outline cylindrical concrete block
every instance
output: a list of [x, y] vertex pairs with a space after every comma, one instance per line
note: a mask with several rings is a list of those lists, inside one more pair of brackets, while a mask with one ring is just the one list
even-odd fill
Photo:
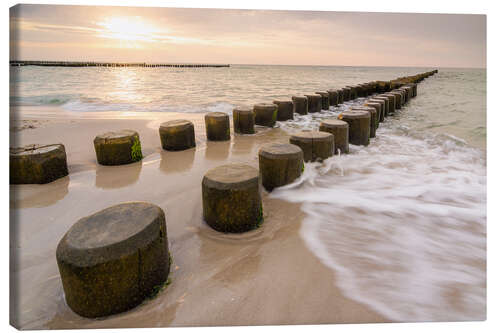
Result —
[[230, 140], [230, 124], [229, 117], [226, 113], [220, 112], [210, 112], [205, 115], [205, 123], [207, 140], [212, 141], [225, 141]]
[[10, 184], [43, 184], [48, 183], [65, 176], [68, 175], [67, 161], [65, 149], [64, 145], [60, 144], [38, 145], [35, 144], [17, 148], [10, 148]]
[[381, 121], [383, 121], [388, 114], [389, 106], [389, 98], [384, 96], [378, 95], [377, 95], [371, 100], [376, 101], [382, 102], [384, 103], [384, 107], [383, 118], [384, 118], [383, 120], [381, 115]]
[[343, 99], [344, 101], [348, 101], [351, 100], [351, 89], [346, 87], [345, 87], [343, 88], [342, 89], [343, 95]]
[[94, 146], [98, 163], [102, 165], [118, 165], [127, 164], [139, 161], [143, 158], [142, 153], [139, 135], [136, 131], [130, 130], [121, 130], [119, 131], [109, 132], [96, 136], [94, 140]]
[[262, 184], [266, 190], [271, 191], [276, 187], [283, 186], [291, 183], [301, 175], [304, 166], [303, 153], [302, 149], [295, 145], [279, 143], [269, 143], [262, 147], [259, 152], [259, 166], [262, 182]]
[[240, 107], [233, 109], [233, 127], [235, 133], [244, 134], [254, 134], [255, 132], [254, 126], [255, 122], [255, 115], [253, 109], [249, 108]]
[[305, 95], [307, 99], [308, 107], [308, 111], [309, 113], [313, 113], [320, 112], [321, 110], [322, 103], [321, 100], [321, 96], [317, 94], [312, 94], [310, 95]]
[[366, 111], [370, 112], [371, 119], [370, 120], [370, 138], [372, 138], [376, 137], [376, 125], [377, 119], [376, 121], [377, 116], [377, 112], [375, 108], [374, 107], [362, 106], [357, 106], [352, 108], [353, 111]]
[[331, 133], [334, 137], [334, 154], [338, 154], [339, 149], [342, 154], [347, 154], [349, 151], [349, 126], [347, 122], [341, 120], [335, 119], [326, 119], [321, 122], [319, 129], [319, 131]]
[[392, 91], [401, 94], [401, 106], [405, 105], [406, 104], [407, 96], [407, 91], [401, 88], [399, 88]]
[[126, 311], [136, 306], [167, 281], [170, 265], [165, 214], [161, 208], [152, 204], [141, 202], [130, 202], [113, 206], [81, 219], [71, 227], [58, 244], [56, 256], [67, 304], [76, 313], [84, 317], [92, 318], [106, 316]]
[[301, 115], [305, 115], [308, 114], [308, 105], [307, 98], [304, 96], [293, 96], [292, 98], [293, 108], [293, 112]]
[[314, 92], [317, 94], [321, 96], [321, 109], [324, 110], [329, 110], [330, 103], [329, 100], [329, 93], [327, 92]]
[[276, 104], [261, 103], [254, 105], [255, 120], [255, 124], [257, 125], [269, 127], [274, 127], [276, 123], [277, 119], [278, 108]]
[[337, 118], [344, 121], [349, 124], [349, 143], [356, 145], [369, 145], [370, 139], [371, 117], [371, 113], [367, 111], [361, 111], [350, 110], [341, 113]]
[[392, 94], [395, 96], [395, 109], [401, 109], [402, 105], [402, 103], [403, 93], [392, 90], [391, 93]]
[[[384, 122], [385, 118], [385, 101], [381, 99], [371, 98], [373, 99], [368, 100], [368, 103], [375, 103], [379, 105], [380, 107], [379, 123], [380, 122]], [[369, 104], [368, 106], [370, 106]]]
[[365, 103], [364, 106], [372, 107], [376, 109], [376, 123], [375, 125], [377, 129], [379, 126], [380, 119], [382, 115], [382, 112], [383, 102], [377, 103], [379, 102], [371, 102], [369, 101]]
[[396, 96], [394, 94], [390, 93], [386, 93], [378, 96], [390, 98], [389, 99], [389, 106], [388, 111], [386, 115], [391, 115], [395, 113]]
[[263, 219], [261, 198], [259, 190], [259, 172], [254, 168], [244, 164], [230, 164], [217, 167], [210, 170], [204, 176], [202, 183], [203, 215], [207, 224], [217, 231], [224, 232], [238, 233], [248, 231], [256, 228], [261, 224]]
[[346, 87], [350, 89], [350, 99], [353, 100], [358, 98], [357, 93], [357, 88], [354, 86], [348, 86]]
[[194, 127], [193, 123], [187, 120], [173, 120], [162, 123], [159, 128], [159, 133], [162, 146], [163, 149], [171, 151], [176, 151], [188, 149], [196, 146], [195, 137]]
[[278, 101], [273, 101], [273, 104], [276, 104], [278, 108], [277, 115], [277, 120], [280, 121], [285, 121], [290, 119], [294, 120], [293, 113], [293, 102], [289, 100], [283, 100]]
[[306, 162], [313, 161], [313, 162], [318, 160], [321, 161], [330, 157], [333, 155], [334, 145], [334, 138], [332, 134], [326, 132], [314, 131], [301, 131], [303, 132], [296, 133], [290, 137], [290, 143], [299, 146], [302, 150], [304, 154], [304, 159]]
[[328, 90], [330, 106], [337, 106], [338, 104], [338, 91], [336, 90]]

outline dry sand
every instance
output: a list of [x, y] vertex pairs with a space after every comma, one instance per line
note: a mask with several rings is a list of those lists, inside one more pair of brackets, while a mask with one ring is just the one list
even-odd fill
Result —
[[[231, 136], [231, 142], [206, 142], [203, 114], [149, 113], [73, 113], [54, 108], [24, 107], [16, 110], [12, 128], [24, 123], [33, 126], [11, 132], [11, 139], [19, 145], [31, 143], [63, 143], [66, 147], [70, 176], [45, 185], [11, 185], [11, 323], [22, 329], [51, 328], [78, 328], [292, 324], [357, 323], [388, 321], [367, 307], [345, 297], [335, 285], [335, 274], [318, 260], [306, 247], [299, 234], [303, 216], [299, 205], [269, 198], [263, 189], [264, 223], [258, 230], [239, 235], [228, 235], [215, 232], [203, 222], [201, 214], [201, 181], [204, 174], [210, 168], [230, 162], [243, 162], [258, 167], [258, 149], [262, 144], [273, 141], [288, 142], [288, 136], [281, 129], [261, 129], [253, 136]], [[156, 297], [125, 313], [96, 320], [82, 318], [72, 312], [65, 303], [55, 257], [56, 246], [68, 228], [80, 218], [117, 203], [137, 200], [158, 204], [166, 213], [169, 244], [174, 263], [170, 272], [171, 284]], [[95, 135], [106, 131], [127, 128], [139, 131], [144, 157], [142, 162], [129, 165], [108, 167], [97, 165], [92, 142]], [[195, 125], [197, 148], [180, 152], [162, 152], [157, 128], [161, 122], [179, 118], [192, 120]]]

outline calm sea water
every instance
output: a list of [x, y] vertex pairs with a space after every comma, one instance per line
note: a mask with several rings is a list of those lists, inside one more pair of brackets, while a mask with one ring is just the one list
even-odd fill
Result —
[[[391, 319], [400, 321], [459, 320], [481, 320], [486, 314], [486, 71], [475, 69], [440, 69], [439, 73], [419, 84], [417, 97], [413, 99], [394, 117], [388, 118], [368, 147], [351, 147], [351, 154], [329, 159], [323, 163], [308, 163], [303, 177], [294, 184], [274, 191], [272, 196], [301, 204], [306, 216], [301, 228], [301, 234], [307, 246], [322, 262], [336, 272], [336, 283], [347, 296], [369, 306]], [[427, 71], [432, 68], [332, 67], [285, 66], [250, 66], [241, 65], [228, 68], [177, 69], [163, 68], [57, 68], [31, 67], [11, 68], [11, 104], [60, 105], [65, 112], [114, 111], [202, 112], [215, 111], [230, 112], [235, 105], [246, 105], [374, 80], [386, 80]], [[280, 123], [280, 127], [291, 132], [303, 128], [317, 129], [321, 118], [335, 116], [350, 105], [343, 105], [315, 115], [299, 116], [294, 120]], [[348, 104], [363, 103], [361, 99]]]

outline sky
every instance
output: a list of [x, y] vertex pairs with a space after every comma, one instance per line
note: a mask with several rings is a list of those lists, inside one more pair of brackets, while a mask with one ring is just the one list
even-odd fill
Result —
[[10, 9], [10, 60], [23, 60], [96, 61], [166, 63], [217, 63], [240, 64], [376, 66], [467, 67], [486, 68], [486, 15], [388, 13], [309, 11], [241, 10], [170, 8], [38, 5], [18, 5]]

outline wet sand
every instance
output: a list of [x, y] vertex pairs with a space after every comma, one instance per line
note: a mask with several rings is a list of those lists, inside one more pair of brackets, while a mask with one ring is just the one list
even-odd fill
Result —
[[[70, 176], [45, 185], [21, 185], [11, 186], [11, 294], [11, 323], [22, 329], [51, 328], [85, 328], [292, 324], [359, 323], [386, 322], [385, 318], [366, 307], [344, 296], [336, 286], [334, 273], [319, 261], [306, 246], [298, 233], [304, 216], [299, 205], [270, 197], [263, 189], [264, 223], [260, 229], [240, 235], [227, 235], [213, 231], [202, 220], [201, 197], [201, 181], [204, 174], [210, 168], [230, 162], [243, 162], [258, 167], [258, 149], [262, 144], [273, 141], [288, 142], [288, 136], [283, 130], [258, 128], [258, 134], [251, 136], [232, 135], [230, 142], [206, 142], [203, 114], [151, 113], [127, 114], [105, 113], [72, 113], [53, 108], [23, 107], [16, 113], [16, 122], [28, 121], [33, 127], [11, 132], [11, 139], [20, 145], [32, 143], [64, 143], [67, 153]], [[73, 313], [66, 305], [55, 258], [55, 249], [63, 234], [80, 218], [117, 203], [137, 200], [158, 204], [166, 213], [169, 244], [173, 262], [170, 274], [171, 284], [156, 297], [125, 313], [96, 320], [85, 319]], [[106, 167], [97, 165], [92, 140], [100, 132], [125, 128], [137, 130], [140, 135], [144, 158], [141, 162], [123, 166]], [[161, 150], [158, 127], [161, 122], [179, 118], [192, 120], [195, 125], [197, 148], [186, 151], [168, 152]]]

